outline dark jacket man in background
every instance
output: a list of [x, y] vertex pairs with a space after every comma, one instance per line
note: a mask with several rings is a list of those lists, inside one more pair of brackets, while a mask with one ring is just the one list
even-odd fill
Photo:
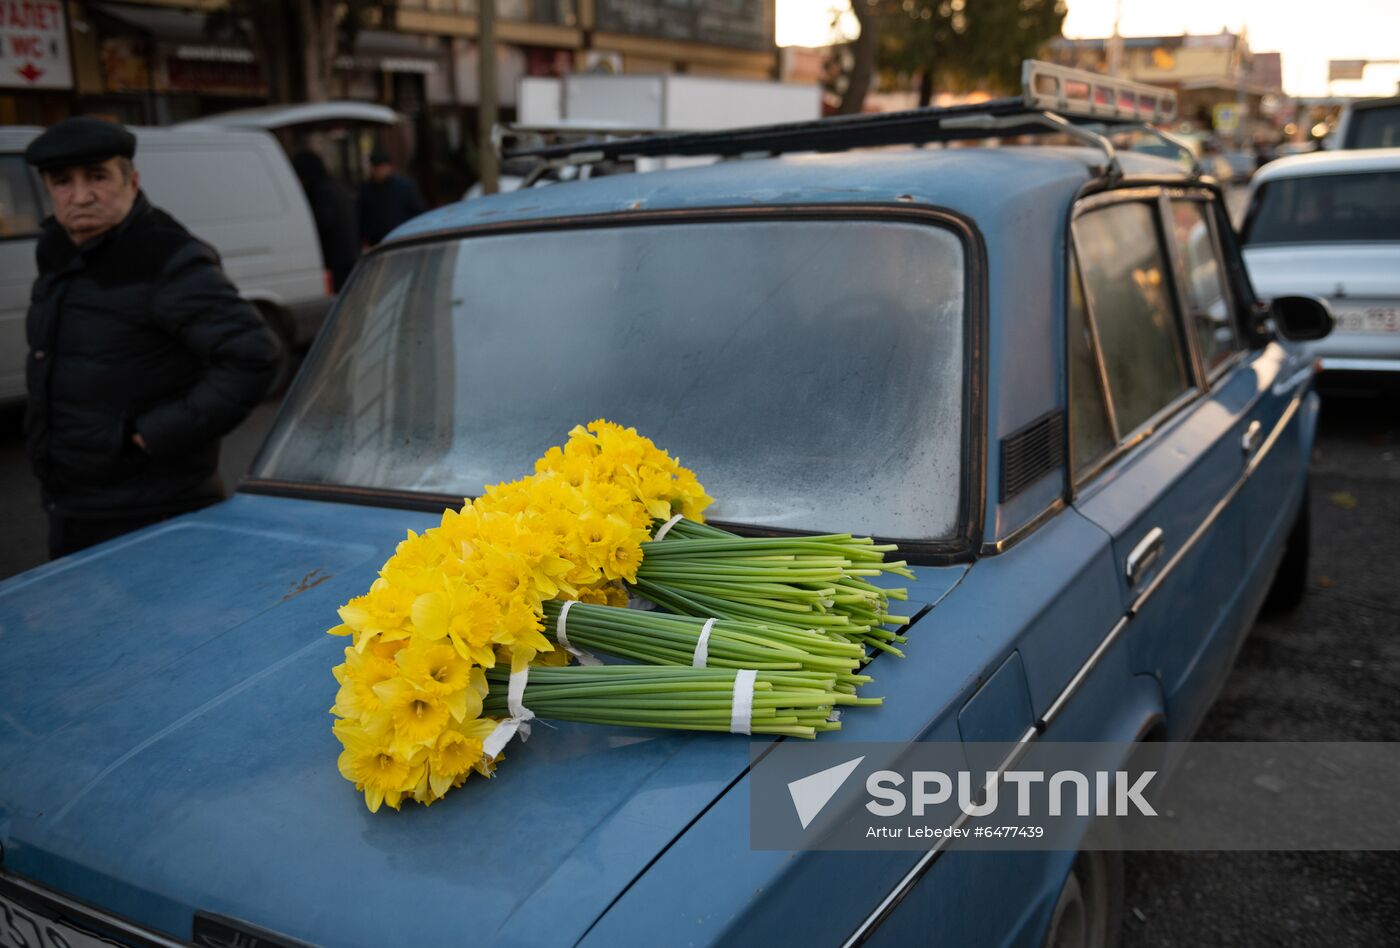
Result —
[[360, 253], [360, 244], [353, 198], [349, 190], [330, 175], [319, 155], [309, 149], [302, 149], [291, 157], [291, 164], [305, 192], [316, 224], [324, 266], [331, 276], [332, 290], [338, 293], [348, 277]]
[[27, 318], [27, 450], [50, 515], [50, 555], [55, 558], [223, 498], [217, 470], [219, 438], [240, 423], [262, 398], [272, 378], [280, 352], [257, 311], [241, 298], [222, 270], [217, 254], [144, 197], [133, 164], [135, 136], [117, 124], [83, 117], [61, 121], [34, 140], [25, 152], [27, 161], [39, 169], [52, 200], [55, 215], [44, 222], [37, 248], [38, 273]]
[[367, 247], [377, 245], [396, 227], [427, 210], [424, 201], [415, 183], [405, 176], [395, 173], [388, 153], [379, 148], [370, 154], [371, 178], [362, 184], [359, 196], [359, 223], [360, 237]]

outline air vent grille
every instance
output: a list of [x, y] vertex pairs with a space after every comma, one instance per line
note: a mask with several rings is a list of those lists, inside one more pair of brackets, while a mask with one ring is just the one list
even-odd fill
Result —
[[1001, 441], [1001, 502], [1007, 501], [1044, 476], [1062, 466], [1065, 461], [1065, 413], [1061, 410], [1056, 410], [1044, 415]]

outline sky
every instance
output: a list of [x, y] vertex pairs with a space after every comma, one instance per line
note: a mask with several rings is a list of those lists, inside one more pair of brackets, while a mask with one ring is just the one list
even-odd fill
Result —
[[[1400, 59], [1400, 0], [1151, 0], [1122, 0], [1121, 32], [1127, 36], [1216, 33], [1223, 28], [1246, 31], [1250, 46], [1255, 52], [1281, 51], [1286, 92], [1300, 96], [1328, 95], [1327, 68], [1328, 59]], [[846, 0], [777, 0], [777, 33], [779, 45], [821, 45], [832, 40], [832, 18], [842, 16], [839, 29], [852, 36], [859, 32]], [[1067, 0], [1069, 8], [1063, 33], [1071, 37], [1099, 37], [1111, 34], [1118, 0]], [[1399, 64], [1369, 66], [1362, 81], [1338, 81], [1331, 86], [1332, 95], [1393, 95], [1400, 80]]]

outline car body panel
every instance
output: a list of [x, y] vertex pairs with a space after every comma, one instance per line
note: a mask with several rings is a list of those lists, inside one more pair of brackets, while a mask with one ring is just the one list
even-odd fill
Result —
[[1315, 244], [1269, 244], [1245, 245], [1243, 253], [1255, 289], [1261, 298], [1267, 300], [1279, 295], [1313, 295], [1339, 302], [1354, 298], [1363, 300], [1381, 298], [1400, 299], [1400, 236], [1395, 243]]

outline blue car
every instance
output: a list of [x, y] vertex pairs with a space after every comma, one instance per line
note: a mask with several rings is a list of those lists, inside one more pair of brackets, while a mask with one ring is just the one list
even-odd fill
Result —
[[[231, 500], [0, 582], [0, 943], [19, 946], [92, 944], [328, 945], [989, 944], [1098, 944], [1115, 930], [1122, 860], [1092, 852], [766, 852], [749, 847], [750, 741], [740, 737], [559, 724], [508, 750], [509, 765], [431, 807], [372, 813], [338, 771], [330, 716], [343, 640], [325, 634], [341, 604], [365, 590], [406, 529], [421, 530], [482, 485], [516, 477], [575, 423], [603, 416], [638, 428], [695, 470], [715, 498], [712, 520], [746, 532], [847, 531], [895, 540], [916, 567], [906, 659], [881, 654], [869, 667], [885, 705], [850, 715], [831, 741], [1039, 741], [1146, 741], [1189, 737], [1211, 702], [1264, 599], [1297, 600], [1307, 555], [1306, 468], [1318, 416], [1309, 363], [1277, 334], [1325, 334], [1330, 318], [1318, 302], [1288, 297], [1257, 309], [1218, 190], [1163, 159], [1123, 153], [1031, 82], [1024, 97], [965, 108], [607, 145], [641, 154], [769, 155], [681, 170], [600, 178], [458, 204], [414, 220], [361, 262], [289, 395], [251, 473]], [[859, 148], [1046, 131], [1074, 133], [1084, 146]]]

